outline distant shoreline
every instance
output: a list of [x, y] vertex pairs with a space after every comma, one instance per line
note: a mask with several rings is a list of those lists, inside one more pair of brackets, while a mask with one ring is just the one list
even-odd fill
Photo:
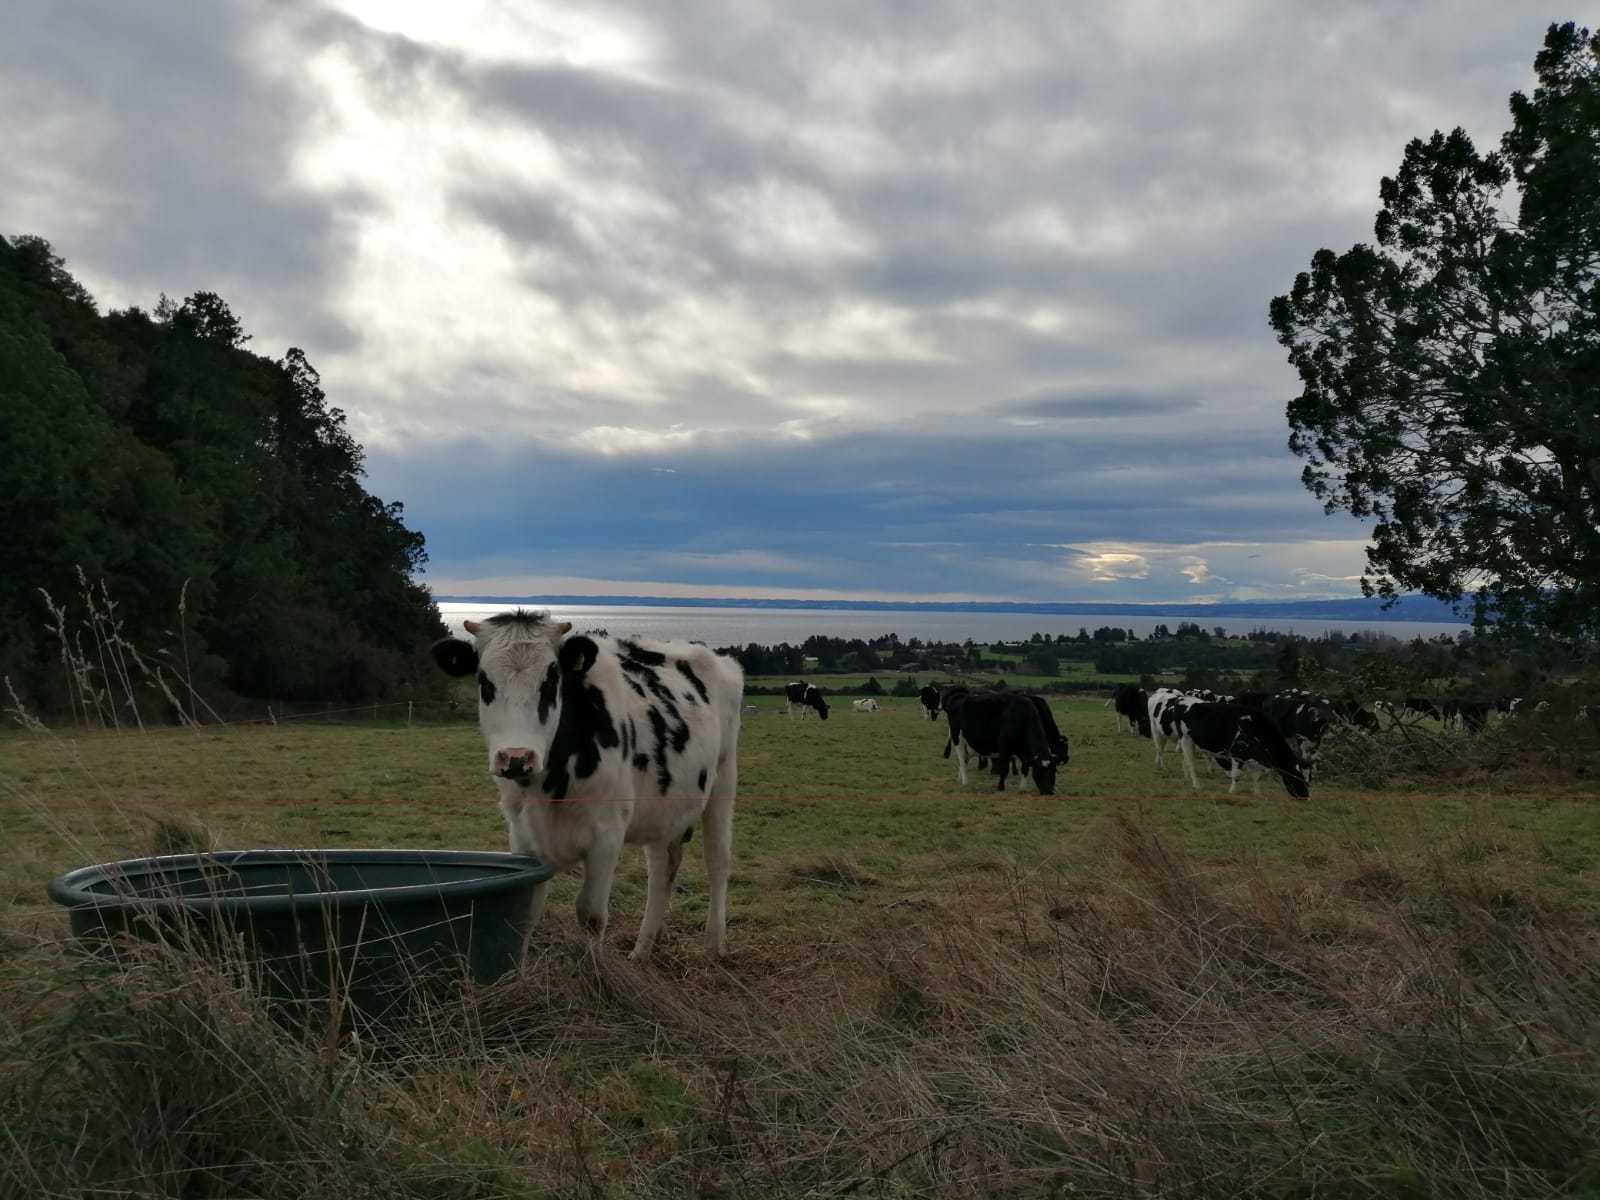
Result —
[[729, 599], [640, 596], [571, 595], [496, 596], [492, 595], [436, 595], [436, 603], [491, 605], [549, 605], [617, 607], [757, 609], [799, 611], [988, 613], [1051, 616], [1111, 617], [1116, 615], [1187, 618], [1344, 620], [1353, 621], [1471, 624], [1443, 603], [1423, 596], [1407, 596], [1387, 610], [1380, 600], [1363, 598], [1272, 602], [1229, 602], [1205, 604], [1170, 602], [946, 602], [815, 600], [764, 598]]

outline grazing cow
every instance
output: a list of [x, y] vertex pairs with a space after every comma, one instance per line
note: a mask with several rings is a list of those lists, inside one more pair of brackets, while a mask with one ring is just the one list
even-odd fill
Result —
[[1433, 701], [1425, 697], [1406, 697], [1401, 707], [1401, 716], [1412, 715], [1419, 717], [1430, 717], [1436, 720], [1442, 720], [1442, 714]]
[[1358, 728], [1373, 732], [1377, 731], [1379, 724], [1376, 712], [1365, 707], [1361, 701], [1349, 697], [1332, 700], [1332, 709], [1335, 717]]
[[[643, 845], [648, 873], [645, 911], [631, 957], [646, 957], [664, 922], [675, 876], [694, 821], [701, 820], [708, 880], [706, 944], [711, 955], [723, 954], [743, 681], [739, 663], [696, 643], [639, 641], [571, 633], [570, 623], [552, 623], [546, 614], [518, 610], [463, 624], [472, 641], [444, 638], [431, 648], [438, 665], [449, 675], [478, 677], [480, 722], [512, 852], [536, 855], [558, 870], [583, 863], [583, 880], [577, 898], [578, 920], [598, 944], [605, 932], [613, 873], [625, 842]], [[535, 886], [530, 923], [541, 918], [547, 884]]]
[[932, 685], [925, 685], [919, 693], [919, 700], [927, 721], [936, 721], [941, 710], [940, 690]]
[[[1046, 699], [1042, 696], [1027, 694], [1027, 698], [1033, 703], [1047, 744], [1059, 766], [1065, 766], [1070, 760], [1070, 746], [1066, 735], [1061, 732]], [[1022, 768], [1017, 768], [1020, 774]]]
[[1491, 702], [1475, 700], [1457, 701], [1456, 724], [1470, 734], [1477, 734], [1486, 726], [1492, 706]]
[[870, 713], [874, 713], [878, 712], [880, 707], [876, 699], [868, 698], [852, 701], [852, 709], [857, 712]]
[[1274, 694], [1260, 707], [1290, 746], [1307, 777], [1313, 773], [1321, 742], [1334, 716], [1332, 701], [1302, 689], [1290, 689]]
[[1054, 794], [1057, 758], [1038, 712], [1038, 698], [1018, 693], [996, 692], [964, 695], [944, 705], [950, 733], [944, 753], [948, 757], [953, 746], [956, 750], [960, 783], [967, 784], [967, 758], [982, 755], [996, 762], [997, 790], [1003, 791], [1014, 757], [1022, 760], [1041, 795]]
[[800, 718], [804, 719], [808, 712], [815, 712], [821, 720], [828, 720], [829, 708], [819, 689], [813, 685], [797, 682], [791, 682], [785, 688], [786, 700], [786, 715], [793, 719], [798, 708]]
[[1259, 795], [1259, 775], [1267, 771], [1278, 773], [1291, 797], [1308, 798], [1309, 782], [1291, 746], [1265, 713], [1238, 704], [1198, 702], [1183, 706], [1170, 706], [1165, 713], [1177, 736], [1189, 782], [1195, 791], [1200, 787], [1194, 765], [1195, 749], [1214, 756], [1230, 771], [1230, 794], [1235, 793], [1240, 765], [1252, 767], [1252, 790]]
[[1115, 708], [1118, 732], [1127, 732], [1149, 737], [1148, 694], [1139, 686], [1132, 684], [1121, 684], [1116, 687], [1110, 702]]

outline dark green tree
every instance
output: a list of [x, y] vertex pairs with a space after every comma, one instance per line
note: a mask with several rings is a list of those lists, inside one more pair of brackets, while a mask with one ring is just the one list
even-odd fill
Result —
[[52, 708], [57, 677], [38, 588], [65, 602], [78, 592], [78, 567], [118, 602], [126, 637], [150, 656], [168, 646], [183, 591], [189, 644], [214, 690], [272, 699], [362, 701], [425, 695], [439, 686], [425, 647], [444, 630], [430, 596], [413, 578], [425, 559], [422, 536], [403, 525], [401, 509], [365, 491], [361, 450], [323, 393], [316, 372], [298, 349], [276, 362], [245, 350], [248, 336], [220, 296], [199, 291], [179, 305], [163, 298], [153, 319], [136, 308], [103, 315], [41, 238], [0, 239], [0, 429], [0, 580], [0, 668], [38, 707]]
[[1600, 633], [1600, 234], [1600, 39], [1570, 23], [1551, 27], [1535, 60], [1538, 86], [1510, 98], [1512, 125], [1495, 153], [1480, 154], [1462, 129], [1409, 143], [1397, 174], [1382, 180], [1374, 246], [1360, 243], [1341, 255], [1321, 249], [1287, 294], [1271, 301], [1270, 323], [1301, 379], [1302, 393], [1288, 405], [1291, 449], [1307, 461], [1302, 480], [1327, 506], [1375, 521], [1362, 590], [1391, 599], [1412, 589], [1455, 603], [1470, 598], [1479, 617], [1492, 616], [1502, 630], [1542, 631], [1591, 639]]

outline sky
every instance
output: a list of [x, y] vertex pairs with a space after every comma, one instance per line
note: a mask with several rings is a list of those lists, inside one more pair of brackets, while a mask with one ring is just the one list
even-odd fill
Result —
[[268, 356], [303, 347], [366, 452], [367, 484], [427, 537], [426, 583], [438, 593], [1132, 601], [1320, 598], [1358, 594], [1367, 527], [1321, 510], [1288, 449], [1284, 407], [1299, 389], [1265, 314], [1317, 249], [1370, 241], [1380, 177], [1395, 170], [1408, 139], [1461, 125], [1481, 148], [1497, 143], [1549, 23], [1572, 15], [1519, 2], [1347, 3], [736, 3], [568, 4], [367, 0], [257, 3], [22, 0], [0, 41], [0, 235], [43, 235], [106, 309], [218, 291]]

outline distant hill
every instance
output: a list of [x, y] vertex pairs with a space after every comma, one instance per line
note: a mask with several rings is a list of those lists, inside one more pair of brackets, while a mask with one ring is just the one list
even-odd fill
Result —
[[1131, 615], [1189, 618], [1348, 620], [1467, 623], [1446, 604], [1426, 596], [1407, 596], [1386, 610], [1379, 599], [1355, 598], [1318, 600], [1227, 602], [1207, 604], [1164, 602], [1141, 603], [1041, 602], [896, 602], [754, 598], [726, 599], [634, 596], [567, 595], [503, 596], [476, 595], [437, 595], [435, 601], [489, 605], [506, 604], [681, 607], [749, 609], [917, 612], [961, 612], [1072, 616], [1102, 616]]

